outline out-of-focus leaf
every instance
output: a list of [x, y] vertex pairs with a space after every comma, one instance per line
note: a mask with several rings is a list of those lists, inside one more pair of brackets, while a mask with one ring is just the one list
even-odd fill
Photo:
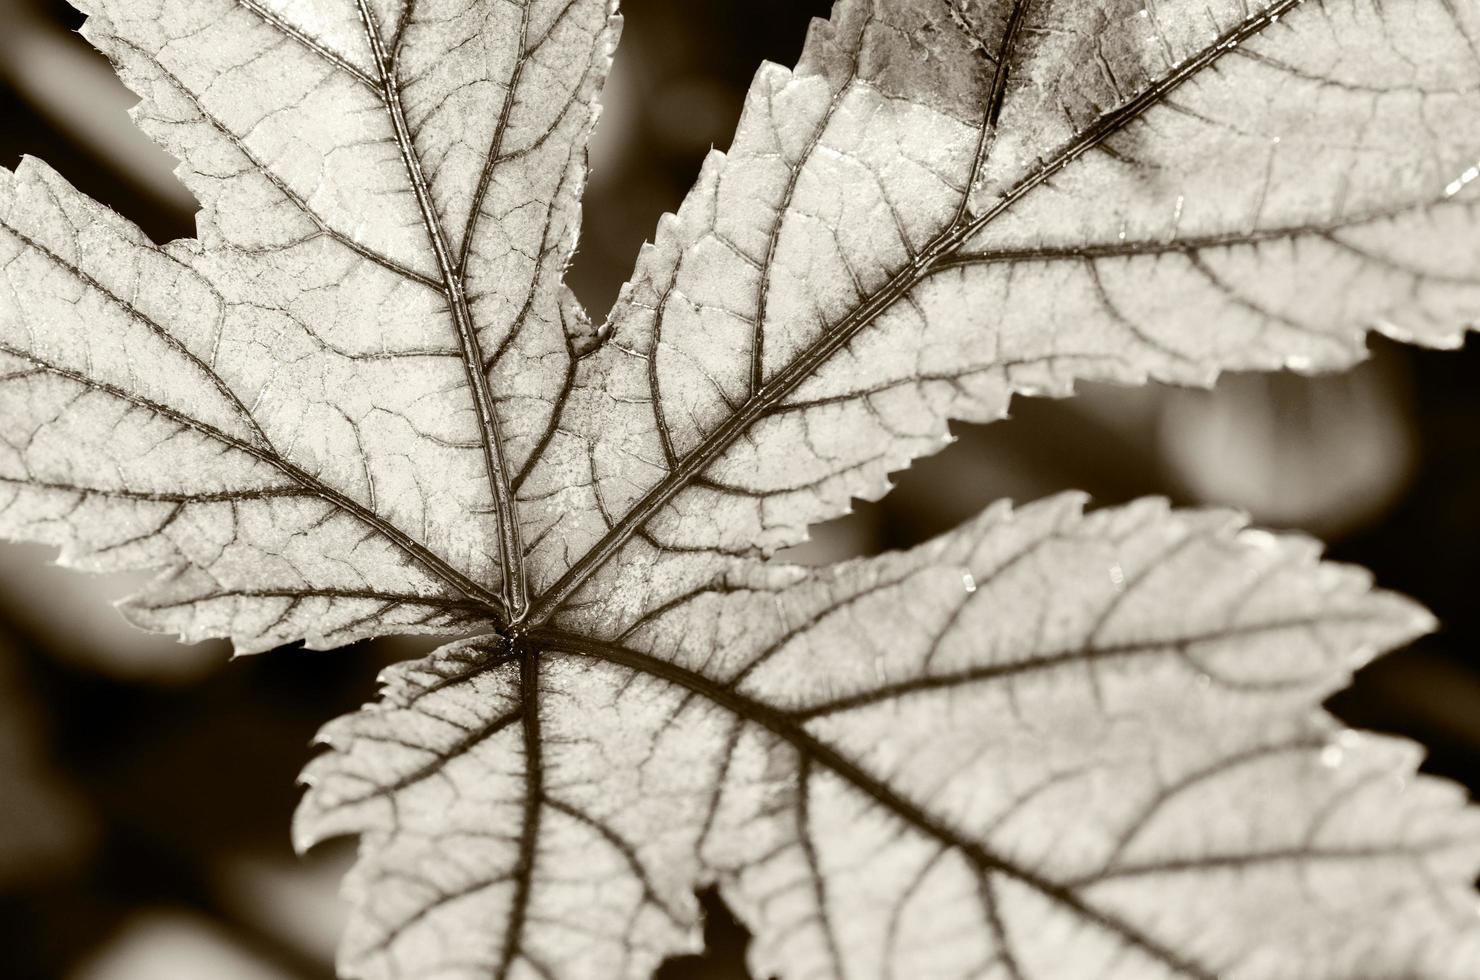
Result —
[[1170, 474], [1194, 499], [1244, 509], [1261, 523], [1309, 529], [1326, 537], [1339, 537], [1372, 522], [1400, 496], [1410, 480], [1416, 460], [1411, 412], [1400, 364], [1374, 359], [1343, 375], [1309, 378], [1286, 374], [1229, 376], [1210, 392], [1170, 391], [1162, 404], [1158, 431], [1161, 457]]
[[36, 11], [30, 0], [12, 0], [0, 6], [0, 75], [63, 132], [109, 164], [161, 204], [189, 214], [196, 210], [196, 202], [172, 173], [177, 162], [131, 124], [127, 112], [138, 100], [85, 44]]
[[152, 909], [143, 911], [123, 923], [115, 935], [77, 969], [70, 980], [279, 980], [298, 980], [292, 974], [278, 968], [261, 956], [247, 948], [205, 917], [184, 910]]
[[9, 641], [0, 636], [0, 892], [28, 884], [79, 861], [90, 846], [93, 830], [85, 811], [50, 758], [34, 710], [34, 695], [25, 683]]

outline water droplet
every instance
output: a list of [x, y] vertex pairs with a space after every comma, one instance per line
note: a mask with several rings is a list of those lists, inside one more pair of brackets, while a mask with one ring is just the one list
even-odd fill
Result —
[[1141, 8], [1139, 11], [1139, 15], [1143, 18], [1149, 18], [1149, 10], [1146, 8]]
[[1271, 137], [1271, 142], [1273, 145], [1277, 145], [1281, 143], [1281, 137], [1277, 136]]
[[1457, 193], [1468, 184], [1480, 177], [1480, 162], [1464, 170], [1455, 180], [1445, 186], [1445, 196], [1452, 196]]
[[1205, 690], [1211, 688], [1213, 680], [1210, 674], [1204, 673], [1199, 673], [1196, 679], [1198, 687]]
[[1319, 757], [1320, 764], [1329, 769], [1335, 769], [1340, 767], [1343, 761], [1345, 753], [1341, 745], [1333, 742], [1322, 748]]
[[977, 584], [972, 574], [968, 571], [962, 573], [962, 581], [965, 592], [969, 594], [974, 593], [977, 589]]
[[1109, 577], [1116, 591], [1123, 591], [1125, 587], [1125, 575], [1122, 566], [1117, 562], [1110, 564], [1109, 571]]

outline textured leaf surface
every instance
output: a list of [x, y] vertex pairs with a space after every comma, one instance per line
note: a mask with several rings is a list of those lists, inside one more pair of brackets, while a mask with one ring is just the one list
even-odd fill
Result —
[[517, 597], [503, 563], [518, 547], [499, 540], [512, 477], [550, 421], [549, 389], [560, 379], [575, 330], [558, 275], [572, 242], [594, 86], [613, 40], [604, 3], [443, 3], [382, 10], [371, 4], [290, 5], [297, 17], [255, 0], [165, 4], [95, 3], [86, 30], [143, 98], [139, 122], [186, 163], [181, 174], [203, 203], [198, 238], [155, 249], [134, 227], [86, 200], [35, 160], [0, 182], [6, 288], [0, 354], [6, 447], [0, 481], [6, 533], [63, 545], [63, 561], [94, 569], [169, 565], [173, 572], [132, 604], [135, 621], [195, 638], [225, 634], [249, 651], [299, 639], [326, 646], [393, 630], [451, 631]]
[[524, 488], [559, 501], [525, 537], [537, 543], [530, 573], [563, 570], [542, 604], [632, 596], [631, 566], [674, 565], [674, 551], [747, 551], [795, 544], [810, 524], [843, 513], [851, 497], [881, 496], [890, 471], [943, 444], [948, 418], [998, 419], [1013, 392], [1068, 395], [1075, 379], [1209, 383], [1222, 369], [1341, 367], [1360, 355], [1369, 324], [1406, 339], [1449, 346], [1480, 313], [1480, 241], [1472, 230], [1478, 186], [1457, 179], [1480, 158], [1480, 19], [1474, 6], [1443, 3], [966, 3], [840, 2], [830, 23], [816, 26], [795, 73], [769, 65], [758, 75], [729, 156], [713, 155], [677, 216], [665, 221], [611, 320], [611, 342], [579, 366], [569, 419]]
[[729, 154], [712, 154], [679, 214], [665, 218], [604, 328], [594, 331], [560, 279], [574, 242], [585, 140], [619, 23], [609, 0], [192, 0], [170, 4], [91, 0], [87, 31], [141, 96], [138, 121], [183, 161], [182, 175], [202, 202], [198, 238], [158, 247], [33, 160], [0, 182], [0, 533], [61, 545], [63, 561], [84, 568], [164, 567], [127, 612], [149, 628], [233, 639], [241, 651], [418, 629], [463, 637], [426, 660], [390, 672], [383, 701], [329, 726], [298, 823], [299, 841], [363, 834], [344, 971], [363, 977], [644, 977], [664, 955], [697, 944], [694, 887], [716, 880], [755, 933], [756, 970], [809, 977], [1473, 977], [1480, 969], [1472, 887], [1479, 827], [1453, 788], [1415, 776], [1411, 745], [1337, 732], [1316, 706], [1361, 661], [1422, 629], [1426, 617], [1349, 569], [1319, 564], [1309, 543], [1243, 532], [1225, 515], [1171, 513], [1155, 502], [1084, 516], [1073, 498], [992, 513], [921, 550], [810, 573], [763, 560], [947, 439], [947, 420], [1000, 418], [1014, 394], [1070, 395], [1077, 379], [1206, 384], [1226, 369], [1343, 367], [1361, 356], [1367, 329], [1432, 346], [1455, 345], [1480, 314], [1480, 16], [1472, 3], [844, 0], [812, 31], [797, 69], [762, 68]]
[[1004, 507], [920, 550], [816, 572], [758, 564], [626, 625], [606, 641], [556, 630], [535, 631], [523, 651], [477, 639], [388, 674], [384, 703], [329, 725], [298, 823], [302, 842], [351, 829], [364, 835], [365, 855], [351, 885], [361, 904], [346, 946], [346, 967], [362, 977], [645, 976], [663, 951], [693, 940], [693, 882], [714, 878], [757, 935], [757, 977], [1469, 977], [1480, 959], [1480, 929], [1470, 882], [1480, 857], [1480, 820], [1453, 787], [1415, 775], [1413, 746], [1340, 731], [1311, 707], [1372, 653], [1423, 630], [1427, 616], [1350, 568], [1318, 563], [1310, 541], [1242, 531], [1227, 514], [1174, 514], [1155, 501], [1082, 517], [1079, 500], [1061, 497], [1013, 514]]

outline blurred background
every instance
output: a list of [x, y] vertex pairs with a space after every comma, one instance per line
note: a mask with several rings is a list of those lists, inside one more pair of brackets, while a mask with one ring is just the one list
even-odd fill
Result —
[[[327, 653], [287, 649], [230, 662], [224, 645], [184, 646], [125, 626], [108, 604], [131, 591], [131, 581], [61, 572], [45, 547], [0, 546], [0, 976], [103, 980], [331, 980], [334, 942], [345, 913], [335, 890], [353, 852], [343, 841], [297, 860], [287, 844], [297, 776], [318, 725], [372, 698], [378, 668], [428, 647], [394, 640]], [[1244, 509], [1264, 526], [1307, 530], [1329, 541], [1332, 557], [1371, 567], [1382, 585], [1414, 595], [1440, 615], [1443, 631], [1370, 666], [1331, 706], [1347, 723], [1416, 737], [1430, 749], [1429, 770], [1480, 788], [1480, 339], [1458, 353], [1417, 352], [1377, 341], [1368, 364], [1343, 377], [1232, 376], [1211, 391], [1089, 388], [1072, 401], [1018, 400], [1011, 420], [988, 427], [959, 426], [956, 444], [901, 476], [894, 494], [822, 529], [792, 557], [815, 562], [912, 544], [954, 525], [996, 498], [1028, 501], [1069, 487], [1089, 490], [1102, 505], [1160, 493], [1183, 505], [1222, 504]], [[750, 77], [762, 59], [794, 64], [810, 17], [827, 15], [826, 0], [625, 0], [626, 30], [592, 152], [584, 236], [571, 283], [599, 322], [661, 213], [676, 208], [709, 147], [728, 145]], [[82, 17], [60, 0], [0, 0], [0, 164], [13, 167], [23, 153], [43, 157], [83, 190], [127, 215], [158, 242], [192, 234], [195, 203], [170, 173], [174, 163], [133, 128], [125, 112], [135, 100], [75, 31]], [[707, 894], [709, 953], [666, 963], [661, 980], [739, 980], [746, 934], [713, 895]]]

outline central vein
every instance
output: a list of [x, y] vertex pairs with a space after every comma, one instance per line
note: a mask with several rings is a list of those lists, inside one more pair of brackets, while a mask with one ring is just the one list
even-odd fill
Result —
[[[437, 263], [443, 287], [458, 335], [468, 384], [474, 396], [487, 475], [494, 506], [499, 539], [502, 595], [512, 624], [522, 621], [529, 604], [523, 570], [519, 523], [514, 508], [503, 443], [488, 381], [482, 367], [483, 359], [477, 332], [471, 317], [462, 278], [456, 268], [408, 127], [395, 74], [394, 53], [388, 52], [367, 0], [357, 0], [357, 7], [373, 55], [394, 133]], [[412, 15], [410, 2], [402, 16], [408, 20]]]

